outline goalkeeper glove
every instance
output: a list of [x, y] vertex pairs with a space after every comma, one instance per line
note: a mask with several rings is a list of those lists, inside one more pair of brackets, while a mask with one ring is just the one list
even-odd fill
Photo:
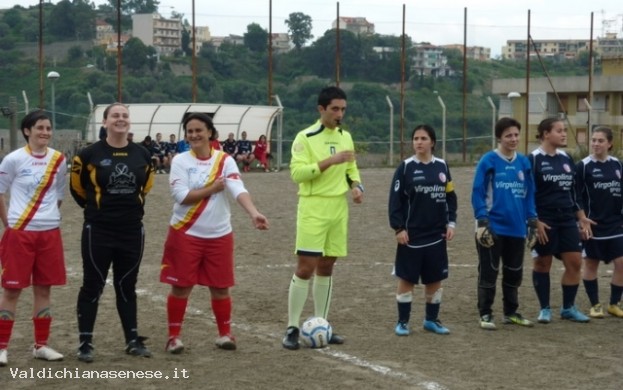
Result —
[[479, 219], [477, 222], [476, 239], [479, 244], [485, 248], [489, 248], [493, 246], [495, 237], [494, 233], [490, 230], [489, 223], [488, 219]]
[[528, 233], [526, 243], [528, 248], [531, 249], [536, 245], [537, 241], [537, 225], [538, 220], [535, 218], [529, 218], [528, 221], [527, 225], [528, 229]]

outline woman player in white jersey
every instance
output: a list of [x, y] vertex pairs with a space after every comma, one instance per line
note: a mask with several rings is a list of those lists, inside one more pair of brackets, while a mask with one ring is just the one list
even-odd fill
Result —
[[[64, 195], [67, 167], [64, 155], [48, 146], [53, 133], [49, 118], [40, 110], [26, 115], [21, 124], [22, 133], [27, 142], [26, 146], [12, 152], [5, 157], [0, 165], [0, 219], [4, 227], [0, 248], [0, 256], [3, 293], [0, 297], [0, 366], [5, 366], [8, 361], [7, 349], [13, 326], [18, 299], [23, 289], [29, 287], [32, 282], [34, 299], [32, 320], [34, 327], [35, 342], [33, 352], [34, 358], [52, 361], [62, 360], [64, 356], [47, 346], [52, 318], [50, 308], [51, 285], [65, 285], [66, 278], [62, 240], [60, 230], [61, 218], [59, 208]], [[10, 192], [10, 203], [7, 211], [4, 195]]]
[[230, 216], [230, 208], [225, 189], [249, 215], [255, 227], [261, 230], [269, 229], [268, 221], [255, 207], [242, 181], [235, 160], [225, 152], [212, 148], [211, 143], [214, 139], [215, 129], [210, 117], [201, 113], [192, 113], [184, 119], [183, 129], [192, 150], [176, 155], [172, 163], [169, 180], [171, 193], [175, 202], [163, 254], [160, 281], [172, 285], [167, 301], [168, 327], [169, 331], [166, 352], [180, 354], [184, 347], [180, 335], [188, 300], [195, 284], [208, 286], [211, 296], [211, 306], [216, 322], [219, 336], [214, 343], [218, 348], [229, 350], [237, 349], [235, 339], [231, 333], [231, 322], [232, 302], [229, 289], [234, 285], [234, 242]]

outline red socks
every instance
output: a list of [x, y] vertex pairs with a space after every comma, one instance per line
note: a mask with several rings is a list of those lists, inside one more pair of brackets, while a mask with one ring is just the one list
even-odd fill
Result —
[[14, 324], [14, 320], [0, 319], [0, 349], [7, 349], [12, 332], [12, 329]]
[[216, 321], [219, 334], [219, 336], [231, 335], [231, 322], [232, 302], [231, 297], [226, 297], [228, 298], [216, 300], [214, 299], [211, 300], [212, 308]]
[[169, 338], [177, 337], [180, 335], [183, 322], [188, 301], [188, 298], [179, 298], [169, 295], [167, 301], [167, 314], [168, 320]]
[[52, 319], [51, 317], [36, 317], [32, 319], [34, 327], [35, 346], [38, 347], [46, 345], [48, 341]]

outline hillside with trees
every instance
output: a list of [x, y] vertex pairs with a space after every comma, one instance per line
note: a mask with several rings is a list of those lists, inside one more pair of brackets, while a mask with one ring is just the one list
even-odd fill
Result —
[[[96, 104], [107, 104], [117, 100], [117, 73], [115, 53], [108, 53], [101, 47], [85, 46], [84, 41], [93, 39], [97, 17], [113, 22], [116, 11], [110, 4], [95, 9], [87, 0], [64, 0], [54, 5], [45, 2], [44, 41], [48, 44], [61, 42], [69, 47], [64, 55], [53, 60], [46, 44], [44, 75], [53, 70], [62, 75], [55, 85], [56, 93], [57, 129], [83, 129], [89, 112], [88, 92]], [[356, 140], [369, 142], [368, 149], [384, 148], [379, 142], [388, 141], [389, 111], [386, 95], [390, 98], [394, 108], [394, 127], [398, 130], [400, 122], [401, 37], [357, 34], [340, 30], [341, 65], [340, 84], [349, 94], [346, 126], [354, 131]], [[279, 96], [285, 108], [283, 137], [291, 139], [296, 132], [316, 119], [316, 96], [320, 88], [332, 83], [335, 77], [336, 31], [329, 30], [312, 42], [310, 17], [301, 13], [293, 13], [285, 23], [295, 47], [287, 53], [273, 55], [273, 93]], [[268, 105], [268, 77], [267, 30], [256, 23], [250, 23], [244, 33], [244, 45], [223, 44], [217, 49], [208, 44], [202, 47], [197, 59], [197, 89], [199, 102]], [[187, 46], [177, 51], [175, 56], [158, 58], [153, 47], [145, 46], [139, 39], [131, 38], [123, 49], [123, 103], [153, 103], [188, 102], [192, 100], [191, 54]], [[21, 102], [22, 91], [26, 92], [32, 107], [38, 106], [39, 72], [38, 58], [23, 53], [37, 44], [39, 6], [27, 8], [17, 6], [0, 12], [0, 97], [0, 105], [5, 106], [11, 96]], [[406, 66], [405, 112], [404, 121], [406, 131], [419, 123], [429, 123], [437, 128], [441, 128], [441, 112], [436, 95], [442, 96], [447, 107], [448, 139], [461, 137], [463, 126], [463, 58], [458, 50], [447, 50], [445, 54], [455, 72], [454, 76], [436, 78], [415, 76]], [[466, 116], [469, 137], [490, 134], [491, 110], [486, 99], [493, 78], [524, 77], [525, 62], [493, 60], [487, 62], [469, 61], [467, 65], [467, 105]], [[587, 57], [581, 56], [579, 60], [562, 62], [546, 60], [547, 72], [554, 76], [587, 74]], [[131, 28], [130, 14], [138, 10], [155, 11], [159, 2], [151, 0], [124, 1], [124, 28]], [[545, 71], [536, 60], [532, 67], [532, 77], [542, 77]], [[183, 44], [189, 43], [190, 27], [186, 20]], [[408, 57], [412, 52], [412, 39], [406, 36]], [[8, 128], [7, 118], [0, 118], [0, 128]], [[387, 48], [382, 55], [372, 49], [379, 46]], [[45, 87], [48, 102], [49, 86]]]

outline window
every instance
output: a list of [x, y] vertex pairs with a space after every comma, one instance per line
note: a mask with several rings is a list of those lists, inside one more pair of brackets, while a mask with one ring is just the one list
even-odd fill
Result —
[[578, 95], [577, 98], [577, 112], [587, 112], [588, 110], [588, 108], [585, 102], [585, 101], [587, 98], [587, 96], [583, 95]]

